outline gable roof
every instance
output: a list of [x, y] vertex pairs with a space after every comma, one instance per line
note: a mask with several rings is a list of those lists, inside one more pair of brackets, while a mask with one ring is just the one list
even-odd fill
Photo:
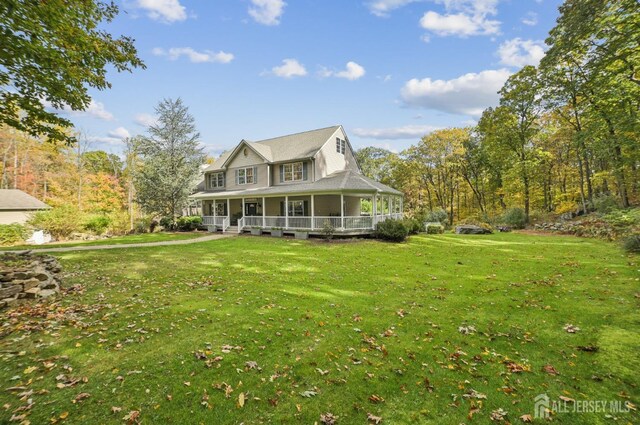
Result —
[[32, 196], [18, 189], [0, 189], [0, 210], [33, 210], [46, 209], [50, 208], [49, 206]]
[[223, 169], [227, 161], [240, 146], [244, 143], [251, 147], [269, 162], [284, 162], [297, 159], [310, 158], [315, 155], [341, 126], [337, 125], [329, 127], [297, 133], [253, 142], [245, 140], [241, 141], [235, 148], [224, 153], [210, 166], [204, 171], [213, 171]]

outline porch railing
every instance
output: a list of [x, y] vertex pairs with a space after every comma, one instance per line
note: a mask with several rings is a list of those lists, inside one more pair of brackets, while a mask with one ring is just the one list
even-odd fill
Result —
[[[337, 231], [366, 230], [374, 230], [377, 223], [390, 219], [402, 219], [403, 213], [391, 213], [372, 216], [346, 216], [342, 217], [336, 216], [292, 217], [272, 216], [246, 216], [238, 219], [238, 232], [241, 232], [244, 228], [257, 227], [266, 229], [279, 228], [286, 230], [304, 229], [321, 230], [328, 221]], [[203, 216], [203, 224], [207, 226], [215, 226], [221, 228], [224, 232], [230, 227], [230, 218], [226, 216]]]

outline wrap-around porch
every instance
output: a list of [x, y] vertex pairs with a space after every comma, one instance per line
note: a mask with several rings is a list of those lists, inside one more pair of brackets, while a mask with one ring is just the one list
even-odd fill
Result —
[[233, 197], [202, 200], [203, 224], [211, 231], [220, 230], [224, 232], [234, 231], [239, 233], [256, 227], [264, 231], [281, 230], [285, 232], [304, 231], [311, 233], [320, 233], [329, 223], [336, 233], [349, 234], [366, 234], [372, 232], [378, 222], [391, 218], [402, 218], [403, 214], [402, 196], [390, 194], [373, 194], [331, 193], [327, 194], [292, 195], [255, 197]]

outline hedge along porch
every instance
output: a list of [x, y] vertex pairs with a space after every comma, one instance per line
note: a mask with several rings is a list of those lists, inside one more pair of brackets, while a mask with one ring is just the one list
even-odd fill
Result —
[[240, 232], [258, 227], [268, 231], [272, 229], [282, 229], [286, 232], [292, 232], [296, 230], [306, 230], [312, 233], [320, 233], [327, 222], [331, 224], [337, 233], [350, 234], [367, 234], [372, 232], [378, 222], [391, 218], [401, 218], [403, 210], [402, 197], [395, 194], [374, 194], [343, 192], [335, 193], [301, 194], [296, 193], [274, 196], [253, 196], [236, 198], [224, 197], [228, 193], [220, 193], [220, 197], [209, 196], [213, 199], [201, 199], [203, 211], [203, 223], [210, 230], [235, 231]]

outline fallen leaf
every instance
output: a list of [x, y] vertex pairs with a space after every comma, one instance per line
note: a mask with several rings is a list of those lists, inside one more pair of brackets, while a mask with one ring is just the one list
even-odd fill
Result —
[[328, 413], [321, 414], [320, 417], [320, 422], [326, 425], [334, 425], [338, 419], [339, 418], [331, 413], [327, 412]]
[[113, 414], [120, 413], [122, 409], [121, 407], [113, 406], [112, 405], [111, 410]]
[[528, 414], [525, 414], [519, 417], [522, 421], [523, 422], [528, 423], [533, 422], [533, 420], [532, 416]]
[[381, 423], [383, 419], [381, 418], [383, 417], [376, 416], [370, 413], [367, 413], [367, 420], [372, 423], [377, 425]]
[[238, 399], [238, 405], [241, 409], [244, 406], [245, 402], [245, 395], [244, 393], [240, 393]]
[[543, 366], [543, 371], [551, 375], [559, 375], [559, 373], [553, 366], [548, 364], [548, 365]]
[[135, 410], [132, 411], [130, 411], [123, 419], [125, 422], [126, 420], [128, 424], [135, 424], [139, 423], [140, 412]]
[[385, 401], [384, 398], [381, 397], [375, 394], [372, 394], [368, 399], [370, 402], [375, 404], [382, 403]]

